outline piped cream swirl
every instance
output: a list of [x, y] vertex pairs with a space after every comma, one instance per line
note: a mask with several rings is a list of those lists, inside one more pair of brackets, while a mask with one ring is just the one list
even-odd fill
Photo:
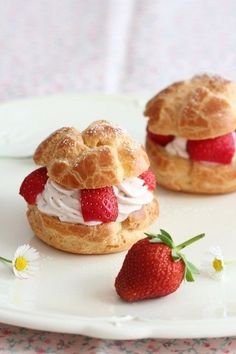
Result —
[[142, 206], [151, 202], [153, 198], [153, 194], [149, 191], [147, 186], [146, 186], [141, 178], [136, 177], [134, 178], [126, 179], [123, 183], [118, 186], [113, 187], [116, 196], [118, 201], [118, 208], [119, 212], [117, 220], [121, 222], [123, 221], [133, 212], [140, 210]]
[[[48, 179], [43, 192], [38, 195], [36, 203], [39, 210], [43, 213], [52, 216], [58, 217], [63, 222], [65, 222], [93, 226], [101, 224], [103, 222], [97, 221], [90, 221], [88, 222], [84, 221], [81, 209], [80, 196], [80, 191], [77, 189], [66, 189], [49, 179]], [[136, 177], [125, 180], [118, 186], [114, 186], [113, 189], [118, 201], [118, 216], [116, 221], [122, 222], [133, 212], [141, 209], [143, 205], [150, 203], [153, 198], [153, 194], [148, 189], [141, 178]]]

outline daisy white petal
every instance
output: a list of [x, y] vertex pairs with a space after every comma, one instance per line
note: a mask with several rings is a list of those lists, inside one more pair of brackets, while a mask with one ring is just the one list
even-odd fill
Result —
[[39, 261], [40, 257], [38, 251], [33, 248], [29, 244], [25, 245], [19, 246], [15, 252], [14, 257], [12, 261], [13, 271], [16, 277], [23, 279], [26, 279], [35, 274], [39, 268]]
[[205, 253], [202, 263], [201, 268], [202, 272], [206, 273], [206, 274], [214, 279], [219, 280], [224, 276], [225, 264], [223, 254], [221, 249], [218, 245], [213, 247], [209, 248], [208, 252]]

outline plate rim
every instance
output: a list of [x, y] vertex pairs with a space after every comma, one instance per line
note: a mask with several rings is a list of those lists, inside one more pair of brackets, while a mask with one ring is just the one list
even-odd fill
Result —
[[[33, 311], [21, 311], [13, 309], [14, 313], [6, 309], [0, 308], [0, 321], [6, 324], [24, 327], [30, 329], [71, 334], [85, 335], [103, 339], [118, 340], [133, 340], [147, 338], [179, 339], [190, 338], [204, 338], [231, 336], [236, 336], [236, 317], [216, 319], [192, 320], [151, 320], [132, 316], [116, 317], [97, 317], [65, 315], [51, 315], [41, 312]], [[174, 337], [168, 333], [176, 332]]]
[[[148, 320], [150, 319], [132, 317], [128, 318], [118, 317], [108, 317], [104, 318], [98, 317], [63, 315], [57, 315], [53, 312], [46, 316], [46, 313], [34, 311], [28, 311], [11, 308], [7, 309], [0, 307], [0, 321], [7, 324], [33, 329], [54, 332], [59, 332], [86, 335], [104, 339], [125, 340], [148, 338], [163, 338], [167, 339], [172, 338], [190, 338], [211, 337], [236, 336], [236, 315], [229, 318], [203, 319], [165, 320], [158, 319]], [[131, 102], [145, 99], [145, 95], [125, 94], [114, 94], [98, 93], [66, 93], [16, 99], [7, 101], [0, 103], [0, 109], [5, 105], [11, 105], [27, 103], [31, 104], [46, 100], [67, 99], [85, 98], [94, 99], [120, 99]], [[15, 158], [9, 157], [4, 160], [11, 160]], [[206, 330], [206, 323], [208, 324]]]

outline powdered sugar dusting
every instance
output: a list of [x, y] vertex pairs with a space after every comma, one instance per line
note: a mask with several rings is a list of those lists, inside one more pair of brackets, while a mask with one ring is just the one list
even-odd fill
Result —
[[64, 138], [61, 142], [60, 144], [65, 145], [71, 145], [72, 144], [72, 140], [71, 139], [67, 137], [68, 138]]
[[[115, 142], [116, 137], [117, 137], [123, 148], [130, 152], [133, 152], [139, 149], [140, 149], [141, 144], [140, 144], [131, 138], [127, 131], [119, 126], [108, 121], [103, 120], [105, 121], [98, 121], [94, 123], [90, 126], [84, 131], [84, 134], [91, 136], [96, 136], [100, 138], [100, 142], [99, 149], [102, 145], [102, 142], [105, 142], [103, 146], [111, 145]], [[124, 139], [120, 139], [118, 138], [122, 138], [123, 135]]]
[[111, 129], [116, 135], [120, 135], [127, 134], [127, 133], [124, 129], [117, 125], [110, 123], [112, 122], [107, 121], [103, 120], [105, 121], [99, 121], [96, 123], [95, 123], [90, 126], [85, 130], [87, 134], [95, 135], [99, 134], [103, 135], [107, 135], [108, 131], [108, 129]]

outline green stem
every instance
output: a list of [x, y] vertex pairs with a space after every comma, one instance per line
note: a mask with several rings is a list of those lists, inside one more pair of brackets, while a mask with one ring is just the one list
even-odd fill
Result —
[[12, 261], [3, 257], [0, 256], [0, 261], [7, 262], [8, 263], [12, 263]]
[[177, 252], [188, 246], [193, 243], [199, 240], [200, 239], [201, 239], [205, 236], [204, 232], [203, 234], [200, 234], [180, 244], [175, 248]]
[[225, 262], [224, 260], [224, 264], [228, 265], [235, 264], [236, 264], [236, 260], [226, 260]]

